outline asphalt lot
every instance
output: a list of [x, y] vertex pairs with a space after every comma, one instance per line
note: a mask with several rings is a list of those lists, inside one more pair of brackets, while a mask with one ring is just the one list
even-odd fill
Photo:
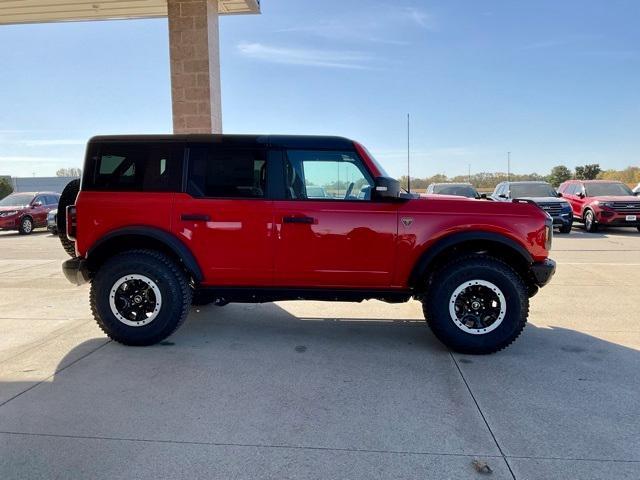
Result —
[[[556, 234], [552, 255], [559, 263], [553, 283], [532, 300], [530, 322], [521, 338], [510, 348], [496, 355], [480, 357], [452, 354], [434, 339], [422, 322], [419, 304], [280, 302], [276, 304], [211, 306], [193, 310], [186, 324], [164, 344], [145, 348], [124, 347], [107, 340], [90, 317], [87, 287], [73, 287], [63, 279], [59, 263], [66, 257], [56, 238], [42, 232], [25, 238], [12, 233], [0, 233], [0, 478], [213, 479], [299, 478], [304, 479], [441, 479], [445, 478], [546, 479], [640, 479], [640, 279], [640, 233], [629, 228], [588, 235], [576, 228], [570, 236]], [[472, 460], [484, 460], [493, 470], [491, 477], [474, 471]]]

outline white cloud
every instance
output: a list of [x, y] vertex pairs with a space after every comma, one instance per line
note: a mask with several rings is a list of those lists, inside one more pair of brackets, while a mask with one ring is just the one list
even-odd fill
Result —
[[429, 13], [421, 9], [413, 7], [406, 7], [405, 11], [408, 18], [420, 27], [425, 28], [433, 29], [435, 26], [435, 17]]
[[47, 139], [37, 140], [19, 140], [12, 143], [24, 145], [29, 147], [40, 146], [61, 146], [80, 145], [84, 145], [86, 142], [86, 140], [72, 139]]
[[321, 50], [301, 48], [278, 47], [255, 42], [257, 43], [242, 43], [238, 45], [238, 51], [246, 57], [273, 63], [306, 66], [330, 68], [355, 69], [366, 69], [371, 68], [366, 64], [371, 61], [372, 57], [361, 52], [328, 50]]

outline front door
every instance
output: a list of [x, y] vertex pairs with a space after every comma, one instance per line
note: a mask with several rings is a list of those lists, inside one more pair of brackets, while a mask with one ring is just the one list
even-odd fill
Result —
[[189, 148], [188, 171], [186, 178], [186, 193], [179, 193], [175, 196], [173, 212], [172, 230], [192, 250], [203, 272], [204, 278], [203, 284], [213, 286], [250, 286], [271, 284], [273, 274], [273, 202], [267, 199], [266, 186], [266, 150], [249, 145], [226, 146], [222, 144], [211, 143], [194, 145]]
[[397, 203], [371, 201], [373, 180], [362, 161], [355, 152], [288, 150], [285, 154], [285, 200], [274, 201], [274, 217], [276, 232], [275, 283], [281, 286], [355, 288], [387, 288], [391, 285], [394, 265], [397, 230]]

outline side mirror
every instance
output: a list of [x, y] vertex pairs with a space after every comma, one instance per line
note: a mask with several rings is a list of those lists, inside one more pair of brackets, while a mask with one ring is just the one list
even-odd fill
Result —
[[487, 199], [487, 194], [485, 193], [481, 193], [479, 198], [482, 199]]
[[585, 198], [585, 194], [582, 192], [581, 192], [577, 194], [578, 197], [582, 199]]
[[563, 198], [563, 194], [559, 192], [557, 192], [557, 197], [561, 198], [562, 196]]
[[503, 194], [498, 195], [499, 198], [502, 198], [507, 199], [508, 198], [507, 195]]
[[387, 177], [376, 177], [374, 181], [374, 186], [372, 190], [372, 200], [394, 200], [400, 198], [400, 184], [398, 180]]
[[44, 204], [40, 201], [37, 201], [32, 204], [32, 208], [34, 208], [42, 206]]
[[640, 191], [636, 192], [633, 194], [636, 196], [640, 196]]

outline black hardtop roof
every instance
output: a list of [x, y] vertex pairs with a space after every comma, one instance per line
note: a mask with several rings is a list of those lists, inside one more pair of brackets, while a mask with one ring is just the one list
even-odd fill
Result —
[[185, 142], [208, 143], [217, 143], [229, 145], [240, 144], [251, 144], [285, 148], [328, 149], [354, 150], [353, 141], [345, 137], [333, 136], [298, 135], [270, 135], [218, 134], [164, 134], [162, 135], [113, 135], [95, 136], [90, 139], [88, 143], [130, 142], [134, 143], [151, 142]]
[[473, 187], [472, 183], [466, 182], [434, 182], [429, 185], [438, 186], [444, 185], [449, 186], [468, 186]]
[[506, 183], [511, 185], [528, 184], [549, 184], [550, 186], [549, 182], [542, 180], [533, 180], [529, 181], [505, 181], [501, 183]]

